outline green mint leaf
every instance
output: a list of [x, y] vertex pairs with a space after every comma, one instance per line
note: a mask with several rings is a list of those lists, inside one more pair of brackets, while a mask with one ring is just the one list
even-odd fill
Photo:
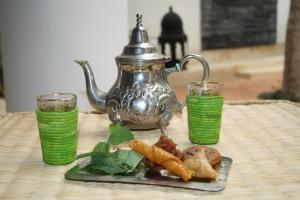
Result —
[[112, 153], [111, 156], [115, 159], [121, 161], [126, 161], [127, 155], [128, 157], [128, 152], [129, 150], [118, 149], [118, 150]]
[[89, 156], [92, 158], [88, 166], [86, 166], [86, 170], [92, 173], [101, 174], [108, 174], [112, 175], [116, 174], [125, 175], [134, 174], [137, 172], [136, 168], [140, 164], [143, 157], [139, 154], [131, 150], [117, 150], [116, 152], [110, 153], [110, 145], [117, 145], [130, 140], [134, 139], [133, 135], [130, 129], [122, 126], [118, 124], [110, 124], [109, 129], [110, 135], [107, 143], [105, 142], [99, 142], [94, 148], [92, 152], [87, 153], [78, 155], [77, 159]]
[[137, 171], [141, 171], [141, 170], [140, 166], [138, 170], [136, 169], [139, 165], [144, 157], [139, 154], [131, 150], [118, 150], [112, 153], [106, 152], [92, 152], [88, 154], [91, 156], [91, 161], [89, 165], [89, 171], [99, 174], [103, 174], [103, 173], [112, 175], [115, 174], [121, 174], [126, 175], [131, 174]]
[[126, 166], [128, 169], [132, 169], [134, 170], [141, 161], [143, 158], [143, 156], [131, 150], [117, 150], [116, 152], [112, 153], [112, 157], [122, 166]]
[[140, 162], [136, 168], [135, 173], [135, 177], [139, 179], [144, 179], [148, 170], [143, 163], [144, 162]]
[[86, 166], [82, 169], [86, 171], [87, 171], [93, 174], [103, 175], [107, 175], [108, 174], [102, 171], [103, 170], [94, 169], [89, 165]]
[[127, 157], [127, 162], [126, 160], [127, 165], [131, 167], [133, 169], [135, 169], [141, 161], [143, 158], [143, 156], [139, 154], [134, 151], [130, 150]]
[[127, 169], [125, 169], [118, 167], [120, 168], [115, 168], [108, 166], [100, 166], [99, 165], [98, 170], [100, 170], [108, 174], [114, 174], [127, 173]]
[[106, 153], [92, 152], [91, 157], [90, 168], [94, 170], [99, 170], [104, 172], [108, 174], [124, 173], [128, 170], [126, 168], [122, 168], [119, 163], [115, 160], [113, 158], [109, 153]]
[[130, 140], [134, 139], [134, 137], [131, 131], [128, 127], [122, 126], [120, 124], [116, 124], [112, 123], [111, 125], [110, 123], [109, 130], [110, 134], [108, 142], [109, 144], [116, 145], [120, 144], [126, 141], [130, 141]]
[[91, 159], [90, 166], [96, 166], [105, 165], [105, 161], [104, 160], [108, 158], [110, 158], [110, 154], [105, 152], [91, 152]]
[[75, 158], [80, 159], [86, 157], [91, 156], [91, 153], [94, 152], [109, 152], [110, 145], [107, 143], [103, 142], [99, 142], [94, 148], [92, 152], [85, 153], [77, 155], [77, 157]]
[[85, 153], [77, 155], [76, 159], [79, 159], [90, 156], [91, 154], [91, 152], [87, 152], [89, 153]]
[[109, 152], [110, 146], [108, 143], [104, 142], [100, 142], [94, 147], [93, 152]]

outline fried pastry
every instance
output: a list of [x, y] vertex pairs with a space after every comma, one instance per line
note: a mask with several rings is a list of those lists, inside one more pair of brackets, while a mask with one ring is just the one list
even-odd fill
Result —
[[[178, 149], [175, 147], [177, 146], [173, 141], [173, 140], [164, 135], [161, 135], [159, 139], [154, 145], [172, 154], [177, 157], [181, 160], [183, 161], [184, 159], [183, 153]], [[159, 165], [147, 159], [144, 159], [144, 163], [147, 168], [148, 168], [150, 173], [159, 174], [163, 168]]]
[[213, 168], [208, 161], [206, 157], [205, 150], [203, 149], [199, 151], [198, 151], [192, 156], [186, 159], [185, 160], [183, 163], [184, 166], [193, 171], [192, 177], [194, 178], [201, 179], [206, 178], [210, 179], [214, 179], [217, 177], [217, 173]]
[[198, 145], [193, 146], [189, 147], [184, 150], [183, 149], [183, 153], [184, 159], [185, 159], [193, 157], [193, 155], [200, 151], [204, 149], [207, 159], [211, 166], [215, 166], [221, 162], [221, 155], [215, 148], [202, 146]]
[[130, 147], [135, 151], [141, 154], [147, 159], [159, 165], [160, 165], [166, 169], [171, 173], [180, 177], [185, 181], [187, 181], [191, 178], [193, 171], [187, 168], [183, 165], [181, 160], [177, 157], [166, 151], [154, 145], [150, 146], [140, 141], [136, 140], [131, 140], [129, 144]]
[[174, 143], [173, 140], [164, 135], [161, 135], [159, 139], [155, 144], [155, 146], [159, 147], [172, 154], [177, 157], [181, 160], [183, 161], [184, 159], [183, 153], [178, 149], [176, 148], [177, 146], [178, 145]]

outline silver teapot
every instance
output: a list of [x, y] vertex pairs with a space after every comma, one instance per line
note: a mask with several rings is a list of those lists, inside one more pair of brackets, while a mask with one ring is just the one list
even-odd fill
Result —
[[142, 15], [137, 14], [137, 22], [136, 26], [133, 30], [129, 44], [125, 46], [121, 55], [115, 57], [118, 69], [118, 75], [114, 84], [107, 93], [100, 91], [96, 85], [92, 70], [87, 60], [78, 60], [76, 61], [83, 69], [86, 81], [86, 88], [89, 101], [94, 108], [102, 112], [108, 113], [110, 120], [114, 122], [118, 122], [127, 126], [132, 129], [145, 130], [161, 128], [163, 131], [175, 112], [180, 112], [184, 104], [178, 101], [175, 93], [170, 87], [166, 77], [173, 72], [180, 71], [188, 59], [192, 58], [201, 62], [204, 69], [203, 71], [202, 80], [206, 80], [209, 75], [209, 66], [205, 59], [199, 55], [187, 55], [182, 58], [180, 63], [171, 68], [165, 68], [165, 62], [170, 60], [157, 51], [156, 47], [149, 42], [148, 34], [142, 25]]

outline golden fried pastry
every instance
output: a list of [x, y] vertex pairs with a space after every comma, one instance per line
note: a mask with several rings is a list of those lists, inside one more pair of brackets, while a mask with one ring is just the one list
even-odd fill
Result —
[[193, 171], [188, 169], [183, 165], [181, 160], [177, 157], [166, 151], [154, 145], [150, 146], [140, 141], [136, 140], [131, 140], [129, 144], [130, 147], [135, 151], [141, 154], [147, 159], [157, 164], [162, 166], [171, 173], [180, 177], [185, 181], [188, 181], [192, 176]]
[[218, 174], [213, 168], [208, 161], [206, 157], [205, 151], [203, 148], [202, 150], [198, 151], [192, 156], [186, 159], [185, 160], [183, 163], [184, 166], [193, 171], [192, 177], [194, 178], [201, 179], [205, 178], [212, 179], [216, 179], [216, 178]]
[[210, 164], [210, 165], [214, 167], [216, 165], [220, 163], [221, 159], [221, 154], [214, 148], [208, 147], [197, 145], [189, 147], [184, 150], [183, 151], [184, 158], [186, 159], [191, 157], [198, 152], [202, 151], [200, 150], [205, 150], [205, 152], [207, 159]]
[[[177, 157], [181, 160], [183, 161], [184, 159], [183, 153], [178, 149], [176, 148], [177, 146], [173, 141], [173, 140], [164, 135], [161, 135], [159, 139], [154, 145], [172, 154]], [[147, 159], [144, 159], [144, 163], [151, 173], [154, 173], [159, 174], [163, 168], [159, 165]]]

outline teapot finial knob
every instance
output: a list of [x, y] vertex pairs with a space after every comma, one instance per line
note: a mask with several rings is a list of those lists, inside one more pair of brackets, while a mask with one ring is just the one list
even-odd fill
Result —
[[142, 26], [142, 15], [138, 13], [136, 15], [137, 20], [136, 18], [137, 25], [136, 23], [136, 25], [137, 27]]

